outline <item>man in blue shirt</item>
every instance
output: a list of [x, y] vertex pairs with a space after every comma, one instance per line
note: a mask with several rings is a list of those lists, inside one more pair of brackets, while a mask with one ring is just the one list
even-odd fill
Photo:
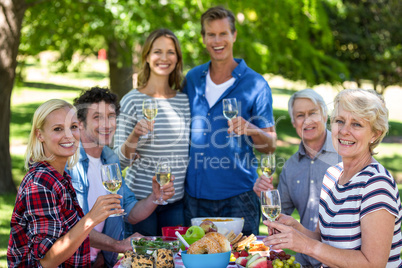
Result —
[[[237, 34], [235, 27], [235, 19], [233, 13], [221, 7], [212, 7], [202, 15], [201, 20], [203, 41], [211, 59], [208, 63], [196, 67], [187, 73], [184, 91], [189, 97], [192, 120], [191, 125], [191, 136], [190, 159], [186, 178], [185, 213], [185, 224], [189, 225], [192, 217], [243, 217], [245, 221], [243, 233], [247, 235], [259, 232], [260, 209], [259, 200], [253, 191], [253, 184], [258, 176], [256, 172], [258, 164], [254, 154], [254, 148], [261, 152], [272, 153], [276, 146], [276, 137], [272, 107], [272, 97], [270, 88], [263, 77], [248, 67], [243, 60], [233, 58], [233, 45], [236, 40]], [[223, 115], [222, 100], [226, 98], [237, 98], [239, 116], [228, 121]], [[228, 137], [228, 133], [240, 134], [240, 137]]]
[[[79, 121], [80, 135], [80, 152], [79, 161], [71, 170], [65, 169], [72, 179], [72, 183], [77, 195], [78, 200], [85, 214], [91, 209], [98, 196], [109, 193], [104, 189], [101, 181], [100, 168], [103, 164], [117, 163], [120, 165], [118, 157], [108, 146], [112, 141], [116, 128], [116, 117], [118, 116], [120, 107], [118, 101], [117, 96], [106, 89], [94, 87], [84, 92], [73, 102], [77, 109], [77, 116]], [[92, 267], [113, 267], [116, 262], [118, 253], [131, 249], [130, 237], [123, 240], [123, 217], [110, 217], [94, 228], [90, 233], [91, 255]], [[126, 185], [124, 180], [118, 193], [123, 197], [122, 206], [127, 214], [124, 218], [124, 220], [132, 224], [137, 223], [145, 219], [156, 209], [157, 205], [152, 202], [160, 196], [160, 188], [154, 178], [152, 186], [153, 191], [147, 198], [137, 201], [134, 194]], [[165, 200], [171, 198], [174, 193], [173, 183], [171, 182], [163, 187], [164, 193], [163, 197]]]
[[[331, 132], [326, 129], [327, 115], [327, 108], [323, 99], [318, 93], [311, 89], [304, 89], [293, 94], [288, 103], [288, 110], [292, 123], [295, 128], [298, 135], [302, 140], [299, 146], [299, 150], [287, 160], [280, 175], [278, 188], [281, 199], [281, 213], [291, 215], [296, 208], [299, 213], [301, 224], [305, 227], [312, 231], [316, 230], [319, 216], [319, 209], [320, 195], [322, 183], [326, 171], [329, 167], [341, 162], [341, 158], [334, 148], [332, 143]], [[268, 189], [273, 189], [272, 178], [261, 176], [255, 184], [254, 188], [257, 194]], [[295, 259], [305, 267], [322, 267], [320, 262], [306, 255], [301, 254], [297, 254]]]

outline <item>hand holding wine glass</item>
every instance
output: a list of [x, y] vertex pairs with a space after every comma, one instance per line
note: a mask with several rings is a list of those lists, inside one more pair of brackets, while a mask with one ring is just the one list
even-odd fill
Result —
[[[112, 163], [114, 164], [106, 164], [101, 166], [101, 175], [102, 183], [105, 189], [111, 193], [116, 194], [120, 188], [122, 184], [122, 178], [121, 174], [120, 169], [117, 163]], [[126, 215], [125, 211], [124, 213], [115, 214], [111, 215], [111, 217], [120, 216]]]
[[262, 191], [261, 194], [261, 206], [263, 215], [272, 222], [278, 217], [281, 211], [281, 204], [279, 192], [278, 190], [269, 190], [267, 191]]
[[[226, 119], [231, 120], [237, 117], [238, 115], [238, 109], [237, 102], [236, 98], [226, 98], [228, 99], [223, 99], [223, 115], [224, 115]], [[233, 132], [229, 134], [229, 137], [237, 137], [241, 135], [236, 134]]]
[[[154, 98], [150, 98], [148, 99], [144, 99], [142, 108], [142, 112], [144, 116], [144, 117], [147, 121], [152, 122], [155, 118], [157, 116], [158, 108], [157, 102]], [[144, 135], [143, 138], [153, 137], [153, 128], [152, 131], [148, 132], [148, 134]]]
[[164, 200], [163, 199], [163, 191], [162, 187], [170, 182], [171, 178], [171, 168], [168, 162], [161, 162], [157, 165], [156, 172], [156, 179], [161, 188], [160, 189], [160, 196], [158, 200], [152, 201], [156, 204], [163, 205], [165, 205], [169, 203]]

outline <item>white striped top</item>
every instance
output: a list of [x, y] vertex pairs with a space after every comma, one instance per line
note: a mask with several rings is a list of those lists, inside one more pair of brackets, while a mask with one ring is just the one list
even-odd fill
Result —
[[395, 216], [394, 234], [387, 267], [400, 267], [402, 264], [400, 257], [402, 247], [401, 226], [402, 209], [397, 185], [392, 176], [380, 163], [373, 163], [367, 166], [359, 172], [347, 183], [341, 186], [337, 182], [343, 171], [343, 164], [341, 163], [328, 169], [324, 178], [320, 197], [319, 218], [319, 226], [321, 233], [322, 242], [337, 248], [356, 250], [360, 250], [362, 241], [360, 221], [364, 216], [372, 212], [384, 209]]
[[154, 137], [151, 139], [140, 138], [137, 148], [140, 158], [134, 161], [130, 167], [131, 160], [126, 158], [121, 152], [121, 147], [131, 133], [138, 121], [143, 118], [142, 109], [142, 103], [145, 98], [152, 98], [147, 95], [139, 92], [137, 89], [133, 89], [122, 98], [121, 103], [121, 112], [117, 119], [117, 127], [114, 144], [115, 153], [118, 154], [123, 169], [128, 166], [126, 173], [125, 181], [127, 185], [135, 194], [137, 199], [145, 199], [152, 191], [152, 178], [155, 174], [155, 169], [158, 162], [162, 160], [169, 161], [172, 168], [172, 173], [175, 177], [174, 185], [175, 189], [175, 195], [167, 201], [171, 203], [182, 199], [184, 192], [184, 184], [189, 155], [189, 139], [190, 111], [188, 98], [186, 94], [178, 92], [175, 97], [167, 99], [156, 98], [158, 105], [158, 110], [154, 126]]

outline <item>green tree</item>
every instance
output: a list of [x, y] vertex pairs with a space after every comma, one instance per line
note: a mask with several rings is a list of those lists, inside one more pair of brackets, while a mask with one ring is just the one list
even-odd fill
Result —
[[230, 3], [239, 18], [243, 18], [238, 27], [239, 35], [236, 54], [243, 56], [251, 67], [261, 73], [272, 73], [281, 75], [292, 80], [305, 80], [309, 86], [328, 82], [333, 84], [340, 83], [348, 73], [344, 65], [333, 57], [326, 55], [325, 51], [333, 47], [333, 38], [328, 23], [326, 14], [321, 1], [317, 0], [303, 1], [284, 0], [280, 1], [272, 0], [264, 1], [251, 0], [247, 1], [234, 1]]
[[[25, 34], [23, 40], [25, 54], [34, 54], [47, 49], [59, 50], [61, 54], [62, 70], [66, 69], [73, 53], [77, 51], [84, 55], [95, 52], [102, 47], [107, 48], [110, 71], [110, 87], [121, 96], [132, 88], [133, 63], [137, 63], [140, 47], [148, 33], [156, 28], [165, 27], [173, 30], [181, 41], [186, 67], [191, 68], [208, 60], [208, 56], [203, 47], [199, 21], [202, 13], [211, 6], [220, 3], [207, 0], [202, 1], [188, 0], [141, 1], [133, 0], [122, 1], [116, 0], [105, 1], [97, 0], [93, 1], [55, 0], [37, 6], [27, 12], [24, 29]], [[338, 83], [348, 74], [343, 64], [332, 57], [326, 55], [325, 51], [332, 47], [333, 39], [321, 1], [317, 0], [294, 1], [290, 0], [277, 1], [273, 0], [262, 2], [258, 0], [249, 1], [233, 1], [221, 4], [232, 10], [238, 19], [237, 29], [239, 37], [235, 46], [235, 56], [244, 58], [251, 67], [261, 73], [275, 73], [294, 80], [305, 80], [308, 84], [313, 85], [325, 82]]]
[[[78, 52], [83, 56], [93, 54], [101, 48], [106, 48], [108, 52], [110, 84], [111, 89], [122, 97], [132, 86], [133, 65], [137, 64], [140, 48], [146, 37], [153, 29], [164, 27], [173, 30], [181, 41], [186, 70], [208, 60], [208, 56], [203, 46], [200, 31], [200, 17], [205, 10], [213, 5], [223, 4], [234, 12], [238, 20], [238, 36], [235, 46], [235, 56], [244, 58], [250, 67], [261, 73], [276, 73], [294, 80], [302, 79], [311, 85], [327, 82], [336, 83], [340, 82], [347, 72], [343, 64], [324, 53], [331, 46], [333, 41], [321, 0], [305, 0], [301, 1], [287, 0], [268, 0], [230, 1], [192, 0], [54, 0], [0, 0], [7, 12], [6, 16], [16, 18], [16, 26], [1, 23], [1, 33], [6, 32], [10, 38], [0, 38], [0, 75], [7, 76], [7, 83], [0, 83], [0, 91], [7, 93], [0, 103], [3, 110], [2, 130], [7, 130], [4, 136], [0, 136], [0, 144], [7, 145], [0, 152], [2, 159], [10, 159], [8, 147], [9, 130], [10, 98], [15, 75], [16, 59], [20, 38], [21, 25], [27, 6], [26, 1], [31, 5], [27, 12], [24, 20], [20, 50], [20, 55], [34, 55], [44, 50], [55, 50], [60, 52], [59, 70], [66, 70], [70, 64], [73, 53]], [[11, 180], [11, 166], [8, 162], [4, 169], [7, 173], [0, 180]], [[3, 64], [4, 60], [10, 60], [7, 66]], [[11, 2], [15, 7], [9, 8]]]
[[18, 48], [20, 41], [20, 33], [25, 10], [28, 7], [24, 1], [20, 0], [0, 0], [0, 90], [1, 94], [0, 103], [0, 160], [0, 193], [12, 193], [16, 192], [16, 189], [12, 179], [11, 168], [11, 160], [9, 148], [9, 140], [10, 106], [10, 100], [15, 78], [15, 72], [17, 61]]
[[335, 41], [334, 49], [331, 54], [346, 64], [350, 74], [350, 78], [355, 81], [360, 86], [363, 80], [372, 80], [373, 88], [382, 95], [386, 88], [391, 85], [402, 85], [402, 70], [401, 66], [402, 58], [402, 37], [400, 27], [400, 19], [402, 15], [402, 6], [399, 0], [382, 0], [378, 1], [370, 0], [354, 0], [352, 1], [344, 1], [340, 4], [334, 5], [327, 4], [330, 24]]

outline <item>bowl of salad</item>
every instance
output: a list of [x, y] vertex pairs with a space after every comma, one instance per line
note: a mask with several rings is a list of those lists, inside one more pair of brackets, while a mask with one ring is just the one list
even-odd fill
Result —
[[131, 243], [133, 251], [134, 252], [141, 255], [152, 255], [154, 251], [161, 248], [168, 249], [172, 250], [173, 253], [177, 253], [179, 250], [179, 242], [177, 238], [178, 237], [156, 236], [145, 236], [143, 237], [135, 237], [131, 238]]

